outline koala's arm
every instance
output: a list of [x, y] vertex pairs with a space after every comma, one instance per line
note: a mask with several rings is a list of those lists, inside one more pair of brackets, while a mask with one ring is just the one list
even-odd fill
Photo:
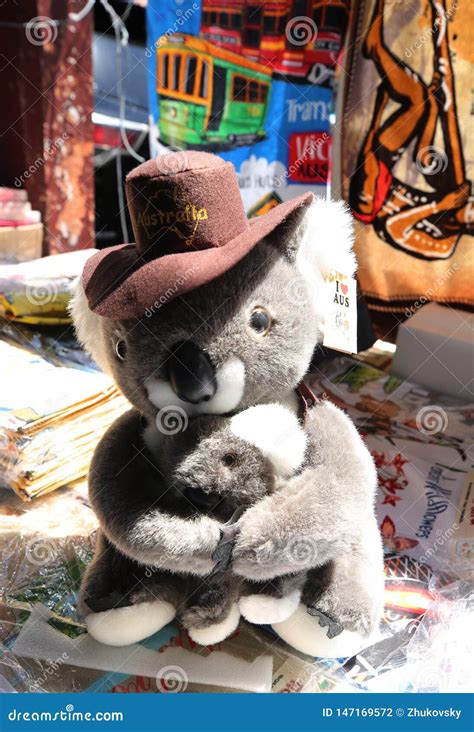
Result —
[[301, 473], [285, 481], [280, 481], [278, 490], [246, 511], [239, 522], [240, 531], [235, 544], [233, 570], [248, 579], [264, 580], [293, 571], [299, 571], [322, 565], [335, 557], [364, 531], [364, 527], [374, 522], [374, 501], [377, 479], [374, 463], [354, 425], [344, 412], [329, 402], [322, 402], [309, 411], [307, 427], [308, 447], [306, 466]]
[[142, 429], [139, 412], [131, 410], [120, 417], [108, 430], [97, 447], [92, 460], [89, 476], [89, 492], [91, 503], [99, 519], [105, 536], [125, 555], [143, 564], [156, 565], [171, 571], [184, 571], [200, 575], [209, 574], [215, 563], [211, 558], [220, 540], [220, 523], [206, 516], [195, 519], [184, 519], [161, 510], [158, 502], [163, 479], [142, 439]]

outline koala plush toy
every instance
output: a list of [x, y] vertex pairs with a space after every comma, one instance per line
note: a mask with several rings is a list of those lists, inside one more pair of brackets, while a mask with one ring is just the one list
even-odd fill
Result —
[[[260, 583], [245, 579], [228, 570], [229, 553], [236, 530], [235, 518], [247, 508], [286, 484], [286, 480], [302, 466], [306, 449], [306, 434], [296, 415], [280, 404], [256, 405], [231, 417], [205, 415], [192, 418], [183, 428], [168, 434], [166, 430], [155, 442], [153, 456], [163, 476], [165, 489], [158, 505], [176, 515], [195, 517], [206, 515], [222, 521], [223, 542], [216, 551], [220, 558], [211, 574], [206, 577], [187, 577], [181, 573], [174, 573], [174, 591], [178, 617], [194, 641], [204, 645], [221, 641], [236, 629], [241, 614], [253, 621], [280, 622], [290, 616], [297, 607], [306, 575], [302, 572]], [[161, 596], [161, 584], [155, 577], [150, 579], [155, 597]], [[169, 595], [173, 574], [167, 572], [165, 591]]]
[[[374, 512], [376, 474], [373, 461], [351, 420], [331, 402], [309, 399], [303, 382], [316, 346], [321, 342], [326, 312], [324, 279], [334, 271], [354, 275], [351, 217], [343, 204], [315, 199], [311, 193], [286, 201], [255, 220], [246, 219], [233, 166], [212, 154], [180, 151], [144, 163], [128, 175], [126, 189], [136, 243], [102, 250], [88, 260], [73, 299], [72, 310], [78, 337], [103, 369], [109, 372], [134, 407], [111, 426], [96, 449], [89, 474], [90, 498], [101, 525], [95, 557], [83, 582], [80, 604], [91, 636], [104, 643], [120, 646], [139, 641], [158, 631], [193, 601], [195, 584], [213, 573], [233, 498], [227, 494], [216, 511], [197, 508], [169, 489], [171, 472], [179, 465], [180, 440], [176, 440], [176, 456], [169, 460], [163, 447], [163, 427], [171, 418], [191, 425], [199, 416], [222, 416], [231, 421], [258, 405], [280, 405], [297, 416], [304, 430], [306, 450], [302, 465], [278, 479], [278, 488], [264, 491], [258, 501], [251, 500], [235, 525], [230, 573], [251, 582], [271, 583], [306, 572], [300, 603], [286, 620], [287, 592], [267, 594], [264, 612], [257, 592], [246, 605], [245, 618], [260, 623], [276, 618], [272, 625], [278, 635], [299, 651], [314, 656], [344, 656], [358, 651], [378, 625], [383, 603], [383, 566], [381, 542]], [[220, 621], [206, 625], [206, 643], [223, 636]], [[204, 470], [205, 480], [193, 484], [203, 492], [210, 476]], [[190, 471], [181, 485], [192, 486]], [[184, 576], [176, 593], [176, 574]], [[270, 427], [257, 427], [262, 436]], [[221, 481], [214, 475], [214, 491]], [[256, 460], [256, 471], [266, 462]], [[239, 502], [246, 489], [241, 484]]]

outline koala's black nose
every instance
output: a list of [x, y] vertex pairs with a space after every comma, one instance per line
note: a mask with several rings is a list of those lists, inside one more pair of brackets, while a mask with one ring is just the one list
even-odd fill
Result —
[[168, 374], [171, 385], [175, 393], [181, 400], [195, 404], [211, 399], [215, 394], [217, 388], [215, 370], [207, 354], [194, 343], [186, 341], [176, 345], [168, 361]]

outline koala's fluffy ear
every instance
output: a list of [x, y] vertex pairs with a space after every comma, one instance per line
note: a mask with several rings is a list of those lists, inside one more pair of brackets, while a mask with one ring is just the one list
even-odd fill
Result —
[[104, 319], [90, 310], [80, 276], [75, 283], [73, 289], [73, 296], [70, 304], [69, 309], [75, 328], [77, 337], [82, 346], [88, 351], [94, 360], [103, 371], [110, 373], [111, 369], [109, 363], [110, 355], [110, 348], [108, 348], [108, 340], [109, 336], [106, 332]]
[[316, 198], [307, 211], [302, 223], [301, 237], [298, 249], [297, 260], [298, 267], [302, 269], [309, 265], [311, 272], [315, 269], [324, 277], [332, 271], [336, 271], [351, 277], [355, 274], [357, 267], [356, 259], [352, 247], [354, 242], [353, 219], [347, 204], [342, 201], [334, 201]]
[[352, 277], [356, 272], [356, 260], [352, 248], [354, 239], [352, 216], [347, 205], [342, 201], [331, 201], [316, 197], [312, 204], [302, 212], [296, 212], [290, 220], [280, 227], [276, 233], [275, 243], [291, 261], [295, 262], [301, 273], [311, 278], [317, 274], [323, 277], [334, 270]]

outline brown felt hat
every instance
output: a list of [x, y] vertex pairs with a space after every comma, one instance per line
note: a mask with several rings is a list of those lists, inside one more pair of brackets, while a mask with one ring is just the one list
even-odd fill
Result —
[[248, 220], [241, 199], [236, 175], [233, 166], [219, 157], [208, 153], [189, 151], [168, 154], [141, 164], [126, 177], [126, 192], [136, 243], [132, 245], [119, 245], [98, 252], [87, 261], [83, 275], [83, 284], [90, 308], [97, 314], [114, 319], [125, 319], [141, 316], [147, 311], [218, 277], [237, 263], [260, 241], [297, 211], [311, 203], [313, 196], [309, 193], [280, 204], [264, 215]]

